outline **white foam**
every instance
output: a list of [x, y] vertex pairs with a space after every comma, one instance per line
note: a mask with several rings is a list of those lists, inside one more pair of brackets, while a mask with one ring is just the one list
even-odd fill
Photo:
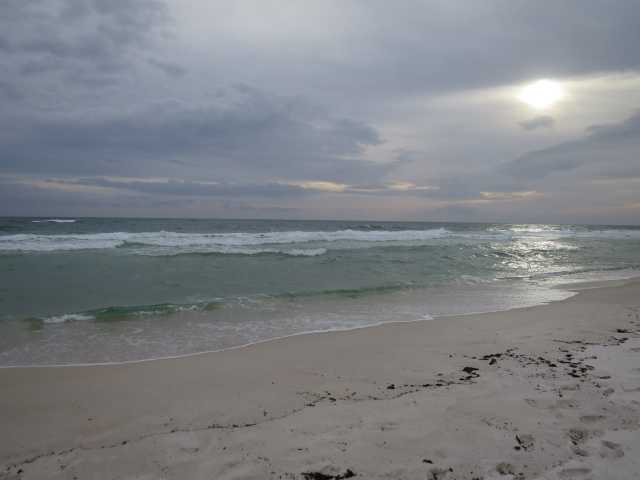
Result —
[[63, 315], [47, 317], [41, 320], [45, 323], [53, 323], [51, 324], [59, 323], [63, 323], [71, 321], [81, 321], [94, 320], [95, 317], [85, 314], [63, 314]]
[[327, 249], [323, 248], [305, 249], [288, 249], [266, 248], [241, 247], [214, 246], [190, 247], [142, 247], [134, 253], [149, 256], [168, 256], [186, 254], [207, 254], [216, 253], [220, 254], [241, 255], [276, 254], [291, 256], [306, 256], [310, 257], [323, 255], [327, 253]]
[[0, 250], [9, 251], [34, 251], [46, 252], [62, 250], [111, 249], [128, 244], [153, 247], [200, 248], [202, 252], [208, 251], [220, 253], [252, 254], [261, 253], [280, 253], [292, 255], [306, 255], [311, 256], [323, 254], [327, 251], [321, 248], [307, 249], [270, 249], [266, 248], [249, 250], [244, 250], [240, 247], [321, 242], [353, 241], [358, 242], [419, 241], [443, 237], [450, 232], [444, 229], [433, 230], [369, 231], [343, 230], [330, 232], [320, 231], [294, 231], [255, 233], [224, 233], [220, 234], [180, 233], [163, 231], [138, 233], [120, 232], [92, 234], [76, 234], [54, 235], [22, 234], [0, 236]]
[[55, 223], [74, 223], [77, 221], [74, 219], [44, 219], [42, 220], [33, 220], [32, 223], [48, 223], [46, 222]]
[[588, 229], [581, 227], [565, 227], [543, 226], [513, 226], [506, 230], [498, 229], [493, 229], [494, 232], [507, 233], [511, 233], [517, 237], [526, 236], [524, 237], [563, 238], [593, 238], [616, 239], [640, 239], [640, 229], [621, 228], [595, 229]]
[[21, 234], [0, 236], [0, 250], [9, 251], [40, 252], [45, 252], [70, 250], [103, 249], [114, 248], [124, 244], [123, 234], [115, 233], [111, 234], [64, 235], [51, 235]]
[[250, 246], [274, 244], [291, 244], [315, 242], [355, 241], [366, 242], [406, 241], [439, 238], [450, 232], [441, 228], [428, 230], [371, 231], [348, 230], [330, 231], [288, 231], [257, 233], [191, 234], [183, 234], [171, 232], [160, 232], [134, 234], [126, 241], [160, 246], [199, 246], [208, 245], [231, 246]]
[[317, 256], [325, 254], [327, 250], [323, 248], [316, 249], [294, 249], [281, 252], [288, 255], [297, 256]]
[[[242, 254], [251, 255], [263, 253], [272, 253], [296, 256], [314, 256], [326, 253], [327, 244], [341, 242], [339, 248], [354, 248], [387, 242], [406, 245], [415, 245], [444, 238], [462, 241], [506, 240], [517, 238], [555, 239], [560, 237], [620, 239], [640, 239], [640, 229], [577, 230], [569, 228], [512, 227], [507, 229], [494, 229], [459, 232], [452, 232], [443, 228], [424, 230], [397, 230], [373, 231], [351, 230], [325, 231], [287, 231], [256, 233], [181, 233], [164, 231], [135, 233], [131, 232], [111, 232], [107, 233], [44, 235], [32, 234], [0, 235], [0, 251], [44, 252], [98, 249], [111, 249], [121, 247], [139, 247], [134, 253], [162, 255], [173, 255], [181, 253], [201, 253]], [[308, 248], [300, 248], [302, 244], [316, 243]], [[271, 247], [276, 245], [290, 245], [291, 248]]]

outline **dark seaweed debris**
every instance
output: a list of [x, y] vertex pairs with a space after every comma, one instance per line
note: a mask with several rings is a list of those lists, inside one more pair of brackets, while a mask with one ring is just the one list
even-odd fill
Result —
[[351, 469], [347, 469], [344, 474], [332, 475], [325, 474], [320, 472], [303, 472], [302, 475], [305, 480], [341, 480], [351, 478], [357, 476]]

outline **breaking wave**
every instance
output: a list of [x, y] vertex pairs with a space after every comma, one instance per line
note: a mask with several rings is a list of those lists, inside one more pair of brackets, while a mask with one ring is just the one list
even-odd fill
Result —
[[180, 304], [166, 303], [149, 305], [129, 306], [112, 306], [83, 312], [71, 313], [42, 317], [38, 317], [31, 320], [38, 320], [50, 324], [80, 321], [92, 321], [90, 320], [105, 321], [140, 317], [168, 315], [183, 312], [203, 312], [216, 310], [222, 306], [222, 303], [213, 301], [187, 304]]
[[338, 231], [292, 231], [257, 233], [227, 233], [213, 234], [169, 232], [165, 231], [140, 233], [118, 232], [110, 233], [51, 235], [25, 234], [0, 236], [0, 251], [42, 252], [107, 249], [131, 247], [153, 247], [150, 254], [163, 254], [160, 249], [167, 248], [164, 254], [193, 253], [246, 254], [272, 253], [299, 256], [313, 256], [325, 254], [327, 249], [321, 248], [304, 249], [300, 248], [268, 248], [263, 246], [271, 245], [302, 244], [317, 242], [330, 242], [345, 241], [368, 242], [409, 241], [422, 241], [442, 237], [448, 234], [447, 230], [441, 228], [429, 230], [377, 231], [342, 230]]
[[[463, 242], [506, 241], [518, 239], [546, 240], [565, 239], [640, 239], [640, 229], [613, 228], [600, 230], [568, 227], [557, 227], [506, 226], [475, 230], [453, 231], [442, 228], [419, 230], [359, 230], [351, 229], [331, 231], [285, 231], [242, 233], [181, 233], [168, 231], [146, 232], [119, 232], [80, 234], [53, 234], [47, 235], [30, 233], [10, 235], [0, 235], [0, 252], [45, 252], [91, 250], [126, 249], [135, 254], [165, 256], [188, 254], [221, 254], [244, 255], [274, 254], [293, 256], [313, 256], [324, 255], [329, 248], [346, 249], [386, 245], [419, 246], [443, 239]], [[73, 220], [49, 219], [48, 221], [69, 222]]]
[[74, 223], [77, 221], [74, 219], [43, 219], [39, 220], [32, 220], [32, 223]]

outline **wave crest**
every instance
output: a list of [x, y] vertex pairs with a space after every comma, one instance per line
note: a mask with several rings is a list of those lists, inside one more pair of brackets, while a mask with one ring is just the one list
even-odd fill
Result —
[[203, 312], [216, 310], [222, 306], [222, 303], [215, 301], [181, 304], [165, 303], [148, 305], [130, 306], [113, 306], [82, 312], [71, 313], [35, 318], [44, 323], [53, 324], [80, 321], [89, 321], [93, 320], [102, 321], [107, 321], [140, 317], [157, 316], [168, 315], [183, 312]]
[[350, 249], [370, 246], [387, 245], [419, 246], [441, 239], [452, 239], [464, 242], [508, 241], [518, 239], [555, 240], [559, 238], [640, 239], [640, 229], [608, 229], [594, 230], [566, 227], [503, 226], [484, 229], [463, 231], [451, 231], [444, 228], [421, 230], [355, 230], [351, 229], [332, 231], [282, 231], [255, 233], [182, 233], [166, 231], [148, 232], [118, 232], [83, 234], [28, 234], [0, 235], [0, 252], [45, 252], [129, 248], [132, 253], [148, 255], [216, 254], [250, 255], [265, 254], [276, 254], [294, 256], [316, 256], [325, 254], [329, 248]]
[[50, 219], [32, 220], [32, 223], [74, 223], [77, 221], [74, 219], [57, 219], [53, 218], [55, 219]]
[[143, 247], [156, 247], [156, 254], [160, 253], [159, 248], [171, 249], [164, 254], [190, 253], [250, 254], [273, 253], [297, 256], [314, 256], [326, 253], [326, 248], [301, 249], [296, 247], [288, 249], [262, 247], [270, 245], [292, 245], [316, 242], [328, 243], [341, 241], [360, 242], [421, 241], [442, 237], [450, 232], [442, 228], [429, 230], [375, 231], [342, 230], [338, 231], [291, 231], [256, 233], [180, 233], [163, 231], [136, 233], [122, 232], [87, 234], [42, 235], [34, 234], [21, 234], [0, 236], [0, 250], [7, 251], [41, 252], [106, 249], [120, 248], [128, 246]]

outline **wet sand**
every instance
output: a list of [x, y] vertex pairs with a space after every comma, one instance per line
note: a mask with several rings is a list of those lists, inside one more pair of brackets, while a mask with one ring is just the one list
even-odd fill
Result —
[[105, 366], [0, 369], [0, 478], [114, 479], [119, 478], [295, 479], [386, 478], [419, 479], [640, 479], [640, 280], [587, 289], [567, 300], [548, 305], [502, 312], [379, 326], [351, 331], [304, 335], [267, 342], [240, 349], [173, 359]]

